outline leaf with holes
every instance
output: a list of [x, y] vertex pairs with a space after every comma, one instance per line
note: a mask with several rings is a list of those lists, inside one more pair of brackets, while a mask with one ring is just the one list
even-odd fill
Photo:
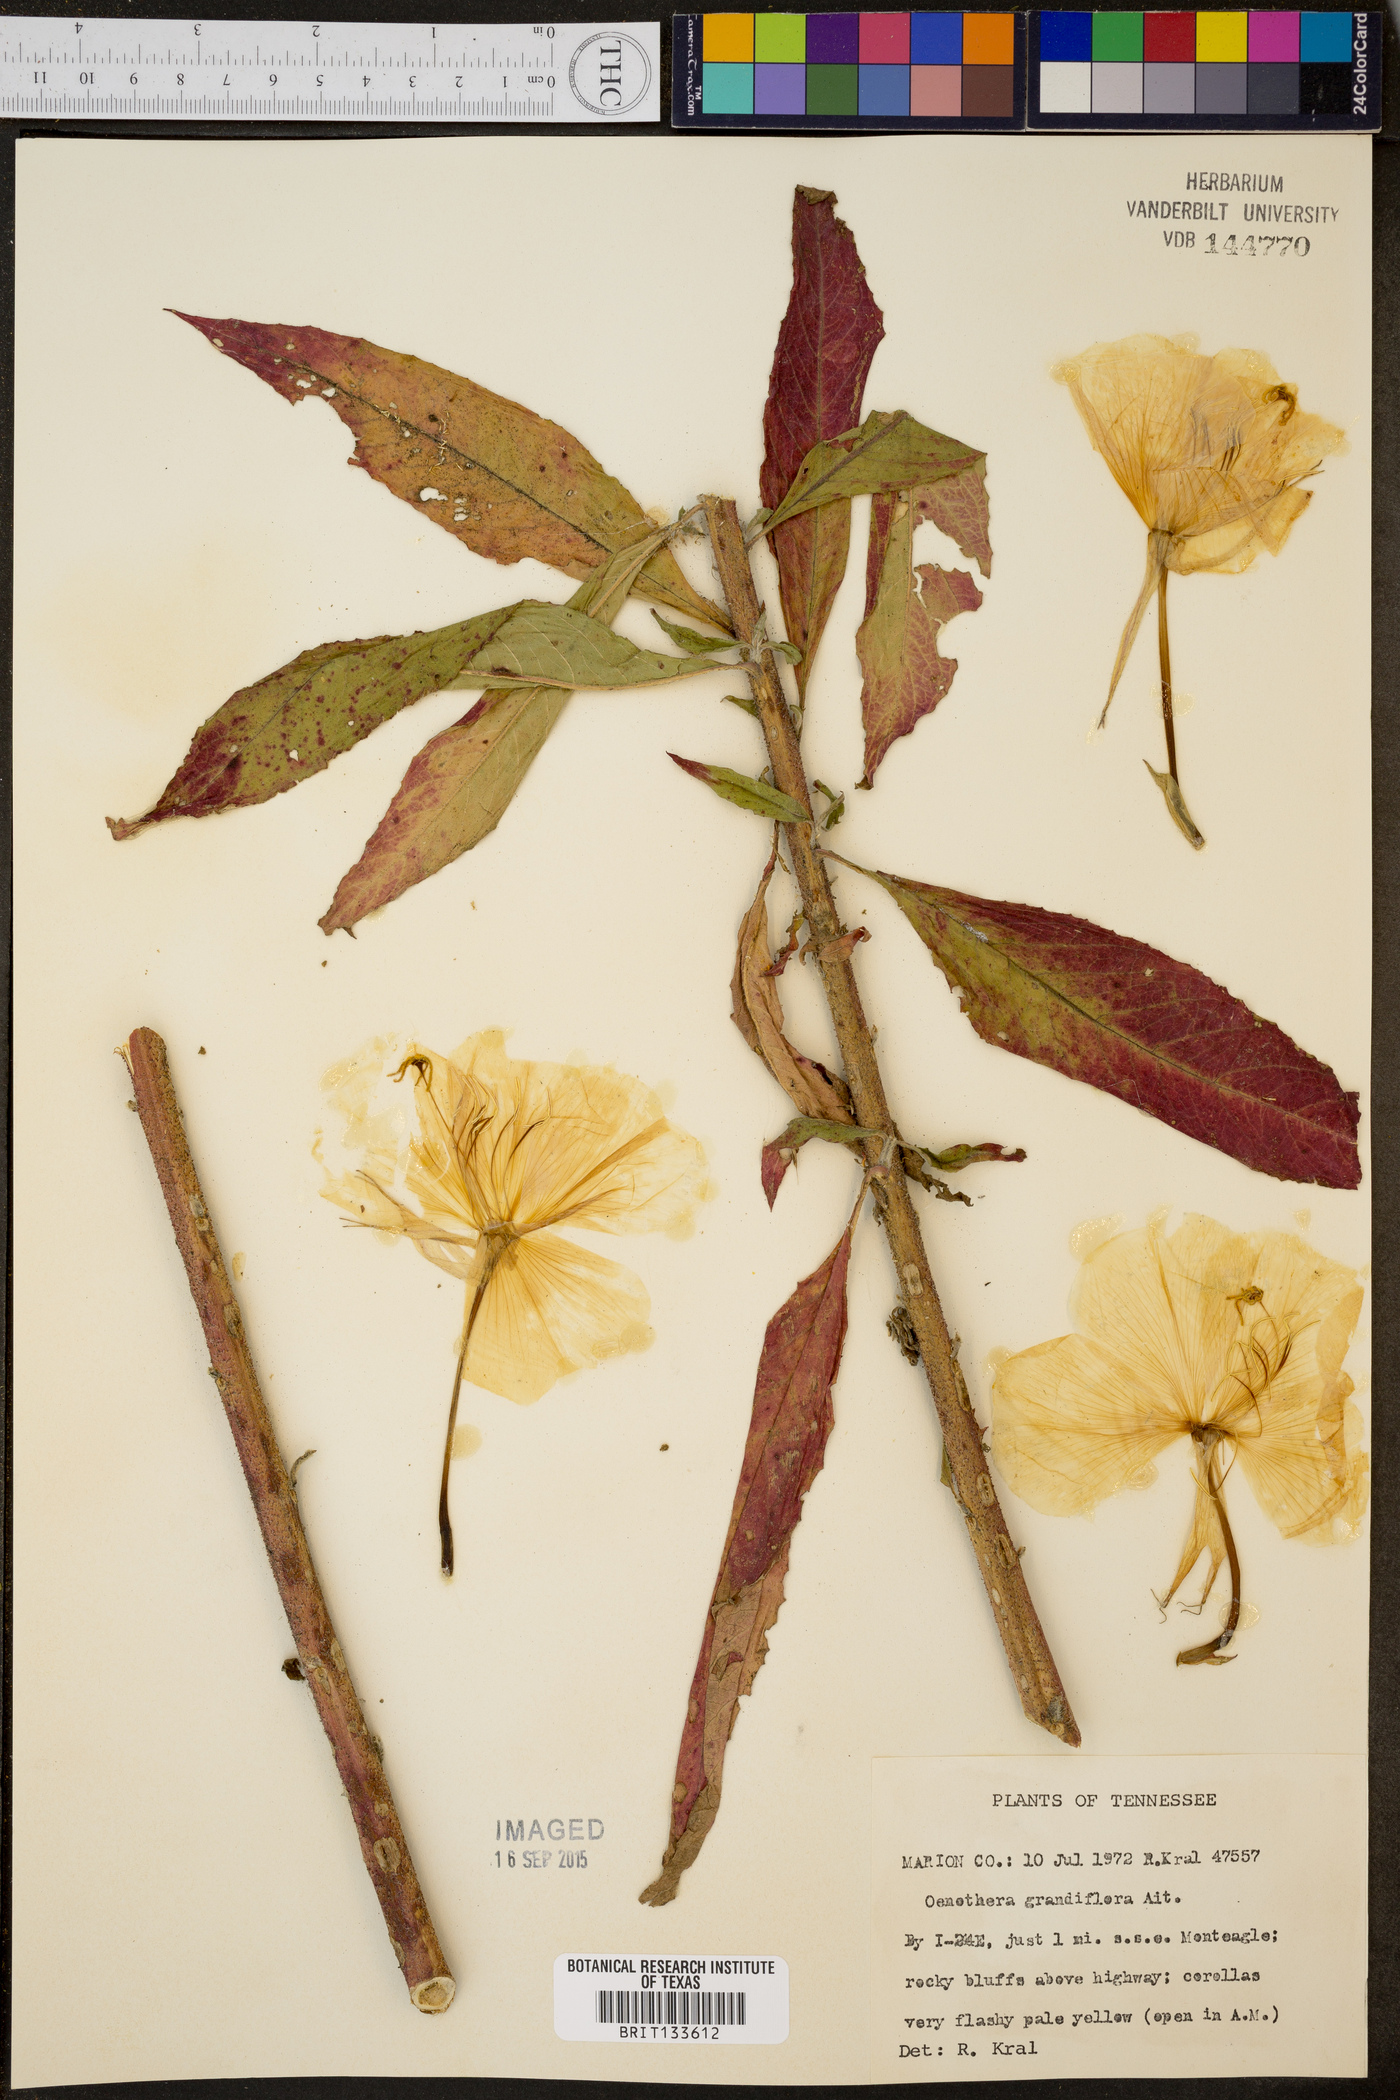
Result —
[[[882, 316], [869, 290], [852, 234], [835, 213], [833, 194], [799, 186], [794, 197], [792, 232], [793, 280], [789, 303], [778, 336], [764, 416], [765, 453], [759, 481], [763, 505], [773, 508], [781, 501], [811, 448], [850, 429], [859, 419], [864, 387], [873, 355], [884, 333]], [[849, 504], [834, 504], [781, 526], [771, 541], [779, 572], [781, 605], [787, 634], [803, 656], [796, 676], [802, 693], [846, 564], [849, 541]]]
[[[350, 429], [356, 441], [352, 462], [477, 553], [506, 564], [531, 557], [581, 579], [607, 557], [650, 533], [652, 521], [627, 489], [561, 426], [444, 368], [363, 340], [314, 328], [180, 315], [224, 354], [240, 363], [293, 404], [305, 399], [324, 399]], [[638, 590], [659, 602], [727, 629], [725, 613], [692, 588], [667, 547], [650, 559]]]
[[869, 789], [881, 760], [895, 739], [908, 735], [950, 690], [958, 660], [941, 656], [938, 644], [942, 628], [959, 613], [977, 610], [983, 599], [970, 573], [911, 563], [915, 513], [908, 497], [876, 497], [871, 505], [866, 614], [855, 640], [863, 674], [861, 708], [865, 737], [864, 775], [858, 785]]
[[404, 708], [429, 694], [451, 687], [519, 609], [511, 605], [428, 633], [322, 644], [232, 696], [197, 730], [185, 759], [152, 808], [135, 820], [107, 819], [112, 835], [121, 841], [174, 816], [197, 816], [259, 804], [315, 775]]
[[833, 1418], [832, 1388], [838, 1372], [846, 1328], [846, 1282], [852, 1235], [850, 1224], [830, 1256], [800, 1284], [768, 1325], [761, 1353], [748, 1436], [729, 1526], [693, 1678], [673, 1789], [670, 1836], [658, 1878], [642, 1893], [641, 1902], [660, 1907], [676, 1898], [681, 1876], [697, 1857], [719, 1811], [725, 1751], [737, 1717], [738, 1701], [750, 1691], [767, 1652], [767, 1637], [781, 1607], [793, 1534], [801, 1517], [804, 1498], [821, 1468]]

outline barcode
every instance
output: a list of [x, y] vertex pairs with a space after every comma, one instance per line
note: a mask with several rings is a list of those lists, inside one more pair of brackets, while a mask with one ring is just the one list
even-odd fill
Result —
[[745, 1991], [600, 1990], [596, 1991], [596, 2020], [598, 2024], [742, 2026], [746, 2023], [746, 1995]]

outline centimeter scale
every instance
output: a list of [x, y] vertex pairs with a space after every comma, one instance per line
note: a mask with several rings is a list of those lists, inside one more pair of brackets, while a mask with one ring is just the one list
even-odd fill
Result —
[[653, 123], [659, 121], [660, 23], [482, 24], [384, 24], [33, 17], [0, 20], [0, 118], [48, 118], [424, 122]]

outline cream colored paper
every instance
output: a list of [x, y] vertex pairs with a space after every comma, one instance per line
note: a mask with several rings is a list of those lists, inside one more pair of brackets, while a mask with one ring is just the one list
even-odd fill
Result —
[[[842, 851], [930, 881], [1073, 912], [1147, 940], [1205, 970], [1360, 1087], [1367, 1055], [1368, 146], [1363, 140], [24, 142], [18, 155], [14, 2004], [16, 2085], [186, 2076], [481, 2075], [847, 2083], [868, 2076], [871, 1759], [1040, 1756], [1075, 1767], [1018, 1713], [955, 1509], [918, 1374], [883, 1331], [893, 1297], [887, 1255], [861, 1233], [835, 1430], [793, 1548], [787, 1599], [725, 1770], [722, 1814], [677, 1904], [654, 1913], [635, 1902], [658, 1867], [685, 1702], [770, 1313], [828, 1252], [853, 1196], [836, 1148], [810, 1148], [771, 1217], [757, 1181], [786, 1107], [728, 1018], [735, 928], [765, 851], [759, 823], [707, 795], [666, 759], [667, 749], [756, 771], [754, 726], [699, 680], [683, 693], [574, 700], [514, 809], [476, 852], [366, 925], [329, 944], [316, 928], [425, 737], [462, 712], [458, 695], [420, 704], [295, 795], [201, 824], [174, 824], [119, 848], [102, 819], [147, 806], [215, 705], [317, 641], [427, 626], [567, 585], [551, 571], [502, 571], [346, 468], [346, 432], [316, 407], [295, 413], [163, 310], [306, 322], [399, 347], [468, 374], [572, 429], [644, 502], [669, 512], [707, 488], [755, 508], [768, 366], [789, 287], [789, 212], [794, 183], [831, 187], [851, 224], [887, 329], [866, 392], [988, 450], [995, 554], [983, 609], [948, 630], [949, 700], [895, 748], [873, 792], [849, 795]], [[319, 1073], [373, 1034], [396, 1027], [440, 1048], [499, 1025], [519, 1056], [576, 1051], [662, 1084], [719, 1188], [694, 1239], [630, 1241], [656, 1344], [522, 1409], [468, 1390], [481, 1448], [453, 1469], [459, 1577], [437, 1575], [436, 1477], [461, 1302], [408, 1252], [344, 1233], [318, 1194]], [[975, 1209], [926, 1205], [930, 1254], [984, 1421], [987, 1355], [1066, 1332], [1070, 1233], [1167, 1204], [1243, 1228], [1305, 1229], [1331, 1258], [1365, 1262], [1367, 1196], [1279, 1184], [982, 1042], [890, 905], [843, 879], [842, 908], [875, 937], [859, 952], [898, 1116], [931, 1144], [994, 1138], [1030, 1156], [974, 1172]], [[1194, 1621], [1158, 1620], [1188, 1516], [1189, 1460], [1179, 1445], [1146, 1497], [1119, 1497], [1091, 1523], [1042, 1518], [1008, 1498], [1013, 1528], [1090, 1750], [1104, 1756], [1359, 1752], [1365, 1746], [1365, 1548], [1280, 1540], [1244, 1492], [1231, 1500], [1250, 1598], [1262, 1613], [1228, 1669], [1172, 1665]], [[1140, 641], [1101, 741], [1086, 744], [1143, 562], [1137, 525], [1049, 366], [1086, 345], [1141, 329], [1263, 349], [1349, 443], [1278, 561], [1173, 586], [1183, 776], [1210, 849], [1194, 856], [1168, 823], [1141, 760], [1160, 764], [1155, 655]], [[138, 1023], [165, 1034], [285, 1451], [313, 1448], [299, 1491], [319, 1569], [390, 1775], [460, 1994], [444, 2018], [413, 2013], [306, 1693], [282, 1676], [289, 1644], [114, 1045]], [[770, 2049], [586, 2047], [557, 2039], [550, 2004], [554, 1960], [576, 1950], [779, 1957], [790, 1967], [790, 2039]], [[1204, 169], [1279, 172], [1287, 200], [1338, 214], [1288, 257], [1210, 257], [1128, 211]], [[853, 633], [863, 594], [863, 517], [812, 690], [809, 767], [849, 791], [861, 769]], [[496, 1868], [498, 1821], [602, 1822], [585, 1870]], [[830, 1056], [826, 1024], [800, 971], [784, 979], [793, 1033]]]

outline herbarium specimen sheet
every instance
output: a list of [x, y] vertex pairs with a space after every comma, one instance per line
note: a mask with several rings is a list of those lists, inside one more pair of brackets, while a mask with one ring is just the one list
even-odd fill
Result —
[[[1363, 2071], [1367, 1344], [1369, 145], [1267, 138], [23, 143], [19, 151], [16, 620], [15, 2083], [206, 2076], [506, 2074], [733, 2084]], [[457, 1988], [440, 2018], [409, 2005], [269, 1575], [114, 1044], [158, 1028], [318, 1568]], [[421, 810], [474, 734], [491, 741], [496, 822], [422, 848]], [[964, 1421], [945, 1466], [937, 1377]], [[855, 973], [865, 1031], [827, 995]], [[925, 1275], [947, 1326], [936, 1371]]]

